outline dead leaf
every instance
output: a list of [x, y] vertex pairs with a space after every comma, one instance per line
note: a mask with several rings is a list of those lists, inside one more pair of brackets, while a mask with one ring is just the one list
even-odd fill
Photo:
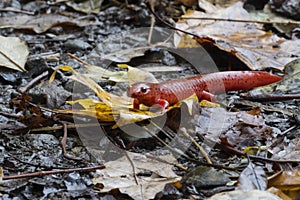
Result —
[[241, 190], [257, 190], [255, 189], [261, 190], [265, 190], [267, 187], [267, 182], [266, 175], [262, 167], [261, 166], [257, 166], [251, 162], [250, 162], [247, 167], [243, 170], [239, 177], [239, 184], [238, 188]]
[[[217, 9], [213, 7], [206, 13], [195, 11], [190, 11], [183, 16], [183, 20], [181, 20], [175, 25], [178, 28], [198, 35], [197, 41], [202, 44], [209, 43], [235, 56], [247, 65], [251, 70], [259, 70], [267, 68], [273, 68], [281, 70], [289, 62], [296, 58], [292, 56], [300, 56], [295, 53], [295, 48], [300, 45], [300, 41], [297, 40], [293, 41], [292, 47], [286, 48], [286, 44], [291, 42], [283, 38], [281, 38], [269, 32], [262, 31], [263, 28], [261, 24], [241, 22], [226, 21], [227, 19], [248, 21], [252, 19], [248, 12], [243, 7], [242, 1], [235, 4], [227, 8], [219, 8]], [[205, 20], [202, 18], [208, 18], [221, 19], [215, 21], [209, 20]]]
[[45, 14], [43, 15], [34, 16], [26, 15], [19, 15], [7, 17], [1, 17], [0, 20], [0, 28], [9, 28], [24, 29], [28, 29], [32, 30], [37, 33], [42, 33], [46, 31], [54, 26], [63, 25], [61, 24], [75, 25], [80, 27], [90, 25], [96, 23], [86, 20], [82, 20], [64, 16], [63, 15], [53, 14]]
[[280, 190], [274, 187], [272, 187], [267, 190], [267, 191], [272, 193], [273, 194], [277, 195], [278, 196], [283, 200], [291, 200], [293, 199], [289, 197]]
[[66, 4], [71, 7], [75, 10], [86, 13], [91, 13], [98, 14], [100, 10], [103, 0], [87, 0], [78, 2], [74, 1], [67, 1]]
[[[29, 49], [25, 41], [20, 38], [16, 37], [6, 37], [0, 36], [0, 66], [6, 67], [9, 68], [20, 71], [26, 71], [24, 67], [28, 57], [29, 53]], [[1, 22], [1, 17], [0, 20]]]
[[[119, 189], [123, 193], [127, 194], [134, 199], [153, 199], [157, 193], [163, 190], [165, 184], [169, 183], [173, 183], [178, 181], [182, 178], [178, 176], [172, 171], [172, 165], [164, 163], [148, 158], [144, 155], [136, 153], [132, 153], [128, 152], [134, 164], [136, 170], [135, 174], [143, 173], [146, 171], [152, 172], [152, 176], [148, 177], [142, 176], [137, 176], [138, 184], [136, 184], [134, 179], [132, 167], [128, 159], [124, 156], [116, 160], [105, 163], [106, 168], [102, 170], [97, 170], [98, 177], [93, 179], [93, 184], [103, 184], [103, 189], [99, 190], [102, 192], [107, 192], [113, 189]], [[176, 159], [169, 155], [161, 156], [157, 158], [173, 163], [176, 163]]]
[[290, 171], [284, 171], [281, 173], [279, 173], [275, 176], [270, 178], [268, 183], [268, 187], [273, 187], [277, 188], [282, 191], [291, 198], [293, 199], [297, 199], [295, 198], [298, 197], [300, 189], [300, 172], [297, 168], [296, 170]]
[[272, 26], [282, 33], [289, 37], [292, 37], [291, 33], [293, 29], [297, 28], [299, 25], [300, 24], [299, 21], [289, 19], [272, 11], [269, 4], [265, 5], [265, 6], [263, 10], [261, 10], [249, 11], [249, 13], [253, 18], [254, 19], [260, 21], [272, 22], [276, 22], [277, 23], [273, 23]]
[[99, 66], [90, 65], [86, 65], [86, 71], [84, 75], [95, 80], [105, 80], [112, 81], [117, 83], [122, 82], [127, 82], [131, 84], [135, 82], [154, 82], [152, 83], [158, 82], [152, 73], [124, 64], [118, 64], [117, 67], [128, 69], [128, 71], [111, 71], [107, 69], [103, 68]]
[[240, 199], [247, 200], [282, 200], [282, 199], [275, 195], [271, 193], [266, 191], [255, 190], [245, 191], [237, 190], [235, 191], [225, 192], [219, 193], [207, 199], [208, 200], [221, 200], [219, 199], [234, 200]]
[[221, 7], [225, 8], [229, 7], [233, 4], [239, 1], [240, 0], [199, 0], [199, 6], [206, 11], [207, 11], [213, 8], [223, 8]]

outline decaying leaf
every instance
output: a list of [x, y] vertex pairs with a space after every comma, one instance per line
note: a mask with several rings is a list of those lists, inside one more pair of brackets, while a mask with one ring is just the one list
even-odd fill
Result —
[[56, 14], [45, 14], [43, 15], [34, 16], [26, 15], [19, 15], [7, 17], [1, 17], [0, 20], [0, 28], [8, 28], [25, 29], [29, 29], [34, 31], [37, 33], [42, 33], [54, 26], [57, 26], [63, 24], [74, 25], [82, 27], [82, 26], [86, 26], [92, 24], [93, 24], [93, 22], [86, 20], [81, 20]]
[[107, 69], [105, 69], [99, 66], [89, 65], [85, 66], [87, 70], [85, 74], [84, 75], [88, 77], [92, 78], [95, 80], [107, 80], [112, 81], [117, 83], [122, 82], [127, 82], [130, 84], [140, 81], [151, 82], [157, 82], [157, 81], [153, 74], [143, 70], [129, 66], [125, 64], [118, 64], [119, 67], [128, 69], [128, 71], [111, 71]]
[[296, 199], [296, 197], [299, 197], [300, 183], [300, 172], [297, 168], [296, 170], [290, 171], [284, 171], [281, 173], [276, 174], [276, 176], [270, 178], [268, 182], [268, 187], [274, 187], [281, 190], [282, 191], [291, 198], [294, 199]]
[[213, 10], [217, 8], [225, 8], [229, 7], [235, 3], [239, 1], [240, 0], [199, 0], [198, 3], [199, 1], [199, 6], [203, 9], [207, 11], [211, 9], [213, 9]]
[[277, 195], [279, 197], [283, 200], [292, 200], [292, 198], [291, 198], [285, 194], [280, 190], [274, 187], [272, 187], [267, 190], [267, 191], [272, 193], [273, 194]]
[[[289, 62], [295, 59], [293, 56], [299, 56], [291, 46], [298, 47], [300, 44], [300, 40], [292, 41], [294, 45], [285, 45], [291, 42], [279, 37], [272, 33], [263, 31], [263, 28], [261, 24], [227, 21], [225, 20], [239, 20], [246, 21], [252, 19], [248, 12], [243, 7], [242, 1], [235, 4], [227, 8], [217, 8], [211, 7], [207, 13], [195, 11], [190, 11], [182, 17], [183, 19], [178, 22], [176, 26], [178, 28], [198, 35], [197, 41], [202, 44], [209, 43], [216, 46], [220, 49], [230, 53], [238, 58], [253, 70], [258, 70], [266, 68], [275, 68], [281, 70]], [[215, 21], [202, 19], [205, 18], [209, 18], [220, 19]]]
[[270, 6], [268, 5], [266, 5], [263, 10], [264, 11], [253, 11], [248, 13], [255, 19], [259, 21], [263, 21], [270, 22], [270, 21], [275, 22], [280, 22], [278, 23], [273, 23], [272, 26], [277, 29], [281, 33], [286, 35], [289, 37], [291, 37], [291, 33], [293, 29], [297, 28], [299, 25], [299, 21], [293, 20], [285, 17], [275, 12], [272, 12]]
[[266, 175], [262, 167], [258, 166], [257, 166], [251, 162], [250, 162], [246, 168], [244, 169], [240, 175], [239, 180], [239, 189], [244, 190], [265, 190], [267, 187], [267, 182]]
[[271, 193], [266, 191], [255, 190], [245, 191], [237, 190], [235, 191], [225, 192], [219, 193], [207, 199], [208, 200], [219, 200], [223, 199], [230, 200], [235, 200], [239, 199], [248, 200], [259, 200], [257, 199], [264, 200], [282, 200], [282, 199], [275, 195]]
[[27, 60], [27, 58], [29, 54], [29, 50], [27, 45], [26, 42], [21, 39], [17, 37], [6, 37], [0, 36], [0, 66], [6, 67], [9, 68], [20, 71], [26, 71], [24, 67]]
[[75, 10], [86, 13], [93, 13], [98, 14], [100, 10], [103, 0], [86, 0], [78, 2], [74, 1], [67, 1], [66, 4], [71, 7]]
[[[137, 176], [138, 186], [134, 179], [132, 166], [128, 160], [125, 156], [122, 157], [117, 160], [105, 163], [106, 169], [97, 171], [98, 177], [93, 179], [93, 183], [96, 185], [98, 184], [103, 185], [103, 188], [99, 191], [103, 192], [107, 192], [113, 189], [119, 189], [123, 193], [127, 194], [134, 199], [153, 199], [157, 193], [163, 190], [165, 184], [169, 183], [173, 183], [178, 181], [182, 178], [178, 176], [172, 171], [172, 165], [148, 158], [144, 155], [135, 153], [128, 153], [132, 160], [134, 164], [135, 170], [136, 175], [140, 173], [148, 172], [152, 172], [152, 176]], [[175, 163], [176, 159], [169, 155], [161, 156], [157, 158], [167, 161], [171, 163]]]

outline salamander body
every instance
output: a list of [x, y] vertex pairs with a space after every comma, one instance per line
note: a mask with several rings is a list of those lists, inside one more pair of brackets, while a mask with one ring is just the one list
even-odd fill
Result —
[[199, 75], [192, 77], [174, 80], [167, 81], [160, 83], [156, 83], [138, 82], [133, 84], [128, 88], [127, 95], [130, 97], [134, 98], [134, 108], [139, 110], [139, 105], [143, 104], [147, 106], [158, 104], [165, 108], [187, 98], [195, 93], [199, 99], [205, 99], [211, 101], [216, 101], [214, 94], [224, 93], [228, 91], [248, 90], [255, 87], [267, 85], [281, 80], [281, 76], [274, 75], [267, 72], [249, 71], [229, 71], [227, 72], [217, 72], [204, 75]]

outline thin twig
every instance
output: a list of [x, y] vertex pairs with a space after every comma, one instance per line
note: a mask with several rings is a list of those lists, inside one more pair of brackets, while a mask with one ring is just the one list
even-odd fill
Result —
[[21, 13], [30, 15], [34, 15], [34, 12], [25, 11], [23, 10], [19, 10], [11, 8], [0, 8], [0, 12], [10, 12]]
[[56, 174], [68, 173], [77, 172], [87, 172], [94, 171], [98, 169], [104, 169], [105, 167], [104, 165], [100, 164], [101, 165], [90, 167], [81, 168], [67, 169], [63, 170], [47, 171], [43, 171], [31, 173], [21, 174], [17, 175], [5, 176], [2, 177], [2, 180], [16, 179], [25, 178], [29, 178], [42, 176]]
[[61, 144], [63, 152], [63, 156], [68, 159], [71, 160], [77, 161], [81, 161], [82, 160], [81, 158], [77, 158], [73, 157], [67, 153], [66, 146], [67, 136], [68, 128], [67, 130], [67, 125], [64, 123], [62, 123], [64, 130], [63, 128], [64, 135], [63, 133], [63, 138], [61, 140]]
[[48, 76], [49, 72], [47, 71], [44, 72], [38, 76], [33, 79], [24, 86], [20, 87], [18, 90], [20, 93], [24, 93], [35, 84], [41, 80], [42, 79]]
[[[134, 180], [135, 180], [136, 185], [139, 185], [138, 180], [136, 176], [136, 169], [134, 163], [128, 154], [129, 153], [125, 150], [124, 153], [132, 168]], [[116, 138], [121, 145], [123, 149], [127, 149], [126, 148], [126, 147], [122, 139], [118, 136]]]
[[90, 65], [90, 64], [84, 61], [73, 54], [69, 53], [67, 53], [67, 55], [81, 63], [85, 65]]
[[299, 164], [300, 162], [300, 160], [281, 160], [266, 158], [257, 156], [249, 155], [248, 154], [233, 148], [222, 144], [220, 143], [216, 143], [216, 148], [218, 148], [227, 152], [232, 153], [236, 155], [243, 156], [247, 157], [248, 155], [251, 160], [260, 161], [262, 161], [274, 163], [295, 163]]
[[187, 132], [183, 131], [182, 134], [186, 137], [191, 141], [192, 141], [192, 142], [200, 151], [206, 160], [209, 164], [212, 164], [212, 162], [209, 157], [208, 155], [203, 148], [203, 147], [196, 142], [193, 137], [190, 136]]
[[[151, 45], [152, 36], [153, 34], [153, 30], [155, 22], [155, 17], [152, 13], [151, 15], [151, 22], [149, 34], [148, 39], [148, 44]], [[148, 2], [152, 10], [154, 10], [154, 5], [152, 0], [148, 0]]]
[[235, 19], [216, 18], [212, 17], [177, 17], [180, 19], [187, 19], [200, 20], [204, 20], [221, 21], [237, 22], [246, 23], [251, 23], [268, 24], [294, 24], [299, 25], [300, 23], [300, 22], [292, 21], [265, 21], [251, 20]]
[[264, 94], [260, 95], [256, 95], [252, 96], [248, 95], [242, 95], [243, 98], [249, 100], [258, 102], [281, 101], [285, 100], [300, 99], [300, 94]]
[[17, 118], [17, 120], [20, 116], [20, 115], [13, 113], [5, 113], [7, 112], [0, 111], [0, 115], [1, 115], [12, 118]]
[[[81, 124], [77, 124], [79, 123], [73, 124], [67, 124], [67, 129], [75, 129], [79, 128], [94, 127], [106, 125], [110, 125], [114, 124], [109, 122], [107, 123], [102, 123], [98, 122], [100, 123], [95, 123], [85, 124], [87, 123]], [[49, 131], [60, 130], [64, 128], [64, 126], [60, 125], [56, 126], [51, 126], [38, 128], [32, 129], [31, 128], [30, 132], [40, 132]], [[0, 113], [1, 115], [1, 111]]]

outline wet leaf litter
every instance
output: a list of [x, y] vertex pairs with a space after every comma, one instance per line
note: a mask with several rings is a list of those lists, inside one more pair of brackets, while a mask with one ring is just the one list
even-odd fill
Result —
[[[198, 49], [200, 43], [211, 56], [218, 68], [207, 69], [212, 62], [196, 65], [197, 61], [181, 55], [199, 55], [199, 49], [180, 53], [169, 46], [174, 38], [182, 48], [190, 47], [191, 38], [173, 36], [169, 28], [154, 28], [154, 35], [160, 32], [164, 39], [162, 43], [157, 43], [148, 38], [151, 28], [139, 32], [127, 32], [131, 28], [139, 28], [144, 21], [150, 25], [151, 17], [150, 12], [143, 1], [114, 1], [110, 2], [94, 1], [86, 7], [87, 0], [81, 3], [54, 1], [50, 3], [39, 4], [34, 1], [22, 2], [13, 1], [2, 4], [6, 25], [1, 28], [1, 34], [7, 38], [18, 37], [27, 43], [30, 53], [28, 57], [25, 49], [20, 48], [24, 53], [12, 52], [14, 56], [21, 54], [25, 56], [27, 73], [7, 70], [8, 64], [1, 68], [1, 135], [0, 139], [2, 182], [0, 194], [4, 198], [77, 198], [154, 199], [207, 198], [218, 195], [237, 197], [241, 193], [229, 191], [236, 189], [244, 190], [251, 181], [254, 197], [276, 198], [271, 193], [284, 197], [295, 198], [298, 194], [295, 188], [297, 184], [299, 115], [298, 80], [297, 39], [283, 38], [258, 27], [262, 40], [254, 42], [249, 36], [246, 42], [237, 42], [233, 39], [249, 32], [257, 36], [255, 20], [236, 18], [249, 22], [238, 22], [250, 28], [245, 31], [233, 28], [240, 27], [225, 16], [227, 26], [234, 26], [227, 38], [218, 38], [214, 32], [203, 33], [196, 30], [194, 22], [207, 24], [205, 20], [187, 21], [189, 31], [198, 33], [195, 44]], [[215, 104], [200, 102], [193, 96], [172, 107], [165, 113], [159, 113], [146, 107], [134, 111], [131, 100], [126, 96], [126, 88], [135, 81], [159, 82], [213, 72], [217, 70], [266, 70], [281, 76], [285, 79], [278, 84], [271, 85], [244, 95], [237, 91], [217, 96], [218, 100]], [[155, 11], [165, 16], [189, 18], [185, 9], [206, 10], [206, 14], [214, 11], [223, 12], [234, 8], [246, 13], [241, 4], [226, 4], [227, 10], [219, 5], [210, 6], [209, 1], [189, 2], [161, 2], [154, 3]], [[12, 23], [9, 18], [24, 17], [24, 13], [31, 19], [39, 19], [46, 23], [42, 27], [37, 24]], [[207, 23], [216, 27], [201, 30], [219, 30], [224, 24], [218, 20]], [[264, 51], [259, 48], [252, 51], [254, 43], [271, 49]], [[124, 45], [114, 44], [114, 36], [120, 37]], [[271, 95], [276, 95], [274, 101], [264, 101]], [[267, 66], [267, 60], [272, 56], [276, 58]], [[15, 58], [6, 52], [9, 62]], [[28, 8], [40, 14], [25, 12]], [[285, 176], [294, 183], [283, 181]], [[252, 61], [253, 56], [261, 62]], [[281, 53], [275, 55], [276, 49]], [[54, 71], [55, 77], [50, 78]]]

